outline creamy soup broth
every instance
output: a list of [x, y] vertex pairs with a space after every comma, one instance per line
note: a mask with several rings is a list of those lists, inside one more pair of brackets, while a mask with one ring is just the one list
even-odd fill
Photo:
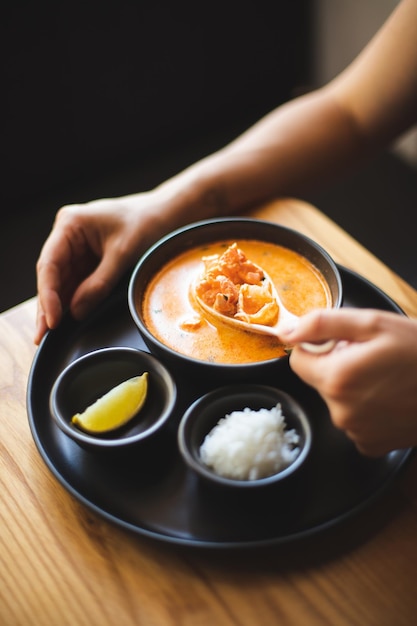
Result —
[[[190, 285], [203, 269], [202, 256], [221, 254], [236, 240], [219, 242], [187, 250], [165, 265], [153, 278], [146, 289], [142, 310], [145, 323], [150, 332], [166, 345], [178, 352], [205, 361], [233, 364], [246, 363], [272, 359], [285, 354], [283, 346], [274, 338], [235, 329], [225, 324], [208, 321], [190, 295]], [[237, 240], [238, 246], [250, 260], [259, 265], [271, 276], [285, 306], [295, 314], [302, 315], [313, 309], [330, 307], [332, 303], [329, 289], [323, 276], [306, 258], [286, 248], [270, 243], [251, 240]]]

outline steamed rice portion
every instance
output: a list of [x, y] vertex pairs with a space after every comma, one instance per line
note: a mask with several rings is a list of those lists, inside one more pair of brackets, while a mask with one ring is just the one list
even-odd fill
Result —
[[299, 436], [295, 430], [286, 430], [286, 422], [281, 410], [282, 405], [278, 404], [270, 410], [263, 408], [257, 411], [246, 408], [241, 411], [235, 411], [223, 417], [206, 437], [200, 448], [200, 455], [203, 462], [221, 476], [241, 480], [255, 480], [275, 474], [290, 464], [299, 455]]

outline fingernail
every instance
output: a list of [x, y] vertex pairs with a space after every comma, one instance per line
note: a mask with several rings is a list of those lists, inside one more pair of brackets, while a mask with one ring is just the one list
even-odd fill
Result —
[[53, 317], [52, 314], [47, 314], [49, 315], [44, 315], [44, 319], [46, 326], [50, 329], [54, 327], [56, 325]]

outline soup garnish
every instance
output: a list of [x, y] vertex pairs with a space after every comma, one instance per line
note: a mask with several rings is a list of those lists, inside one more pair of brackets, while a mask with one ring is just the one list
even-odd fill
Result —
[[205, 304], [220, 314], [249, 323], [272, 325], [278, 321], [279, 307], [272, 291], [270, 282], [266, 278], [264, 271], [247, 258], [243, 251], [238, 248], [237, 243], [233, 243], [223, 254], [203, 257], [204, 271], [202, 275], [196, 282], [194, 286], [196, 294]]

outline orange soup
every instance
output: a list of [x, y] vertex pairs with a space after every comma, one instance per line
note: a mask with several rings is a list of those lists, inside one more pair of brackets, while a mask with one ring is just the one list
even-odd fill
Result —
[[232, 241], [224, 241], [203, 245], [186, 251], [163, 266], [150, 282], [147, 287], [142, 305], [144, 321], [149, 331], [163, 343], [175, 351], [194, 358], [206, 361], [231, 364], [249, 363], [271, 359], [285, 355], [284, 347], [277, 339], [233, 328], [226, 324], [206, 319], [189, 292], [191, 285], [202, 272], [204, 267], [203, 258], [213, 255], [222, 255], [228, 247], [235, 243], [248, 259], [265, 270], [272, 279], [285, 307], [298, 316], [316, 308], [327, 308], [332, 306], [330, 291], [324, 277], [306, 258], [291, 250], [275, 244], [253, 240]]

